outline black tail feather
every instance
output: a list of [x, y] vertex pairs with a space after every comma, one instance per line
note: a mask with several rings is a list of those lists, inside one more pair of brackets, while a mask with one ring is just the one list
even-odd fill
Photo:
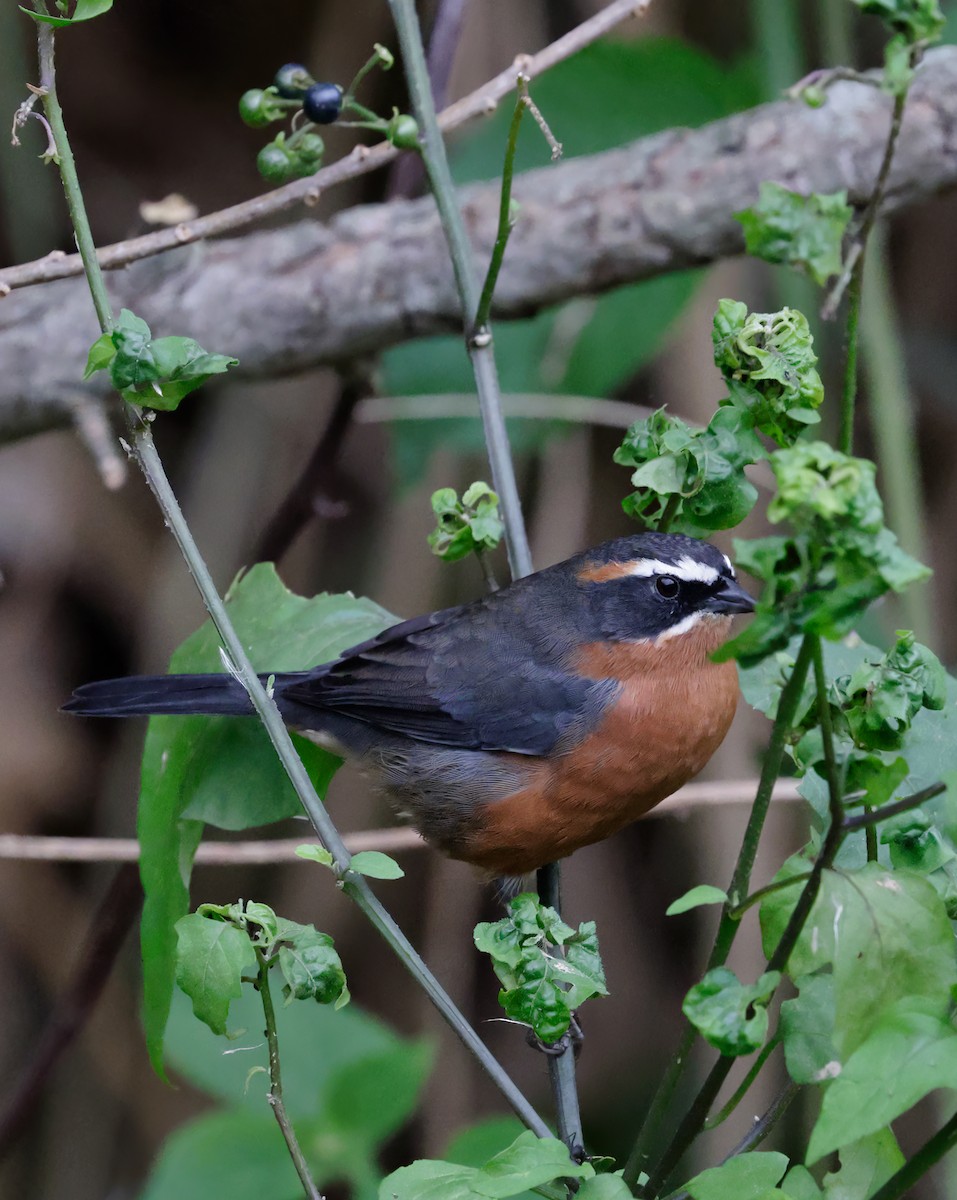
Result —
[[251, 715], [254, 711], [243, 686], [228, 674], [200, 675], [135, 676], [89, 683], [77, 688], [70, 700], [62, 706], [62, 711], [88, 716], [117, 717], [170, 714]]

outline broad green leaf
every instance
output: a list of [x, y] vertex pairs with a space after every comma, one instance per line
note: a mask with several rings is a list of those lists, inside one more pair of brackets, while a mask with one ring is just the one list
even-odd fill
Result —
[[799, 995], [781, 1004], [780, 1025], [788, 1073], [793, 1081], [800, 1084], [825, 1082], [839, 1073], [841, 1066], [833, 1041], [833, 1034], [835, 1014], [834, 979], [830, 972], [798, 978]]
[[556, 1139], [541, 1139], [526, 1130], [507, 1148], [481, 1167], [466, 1166], [440, 1161], [419, 1161], [393, 1172], [381, 1184], [379, 1195], [381, 1200], [503, 1200], [560, 1178], [589, 1179], [595, 1175], [589, 1164], [577, 1164], [572, 1161], [564, 1144]]
[[802, 1165], [795, 1165], [789, 1170], [779, 1186], [783, 1194], [790, 1200], [822, 1200], [822, 1192], [810, 1172]]
[[841, 1165], [838, 1171], [826, 1174], [823, 1180], [823, 1191], [825, 1200], [868, 1200], [903, 1164], [905, 1159], [890, 1128], [879, 1131], [859, 1141], [843, 1147], [840, 1152]]
[[602, 1174], [585, 1182], [577, 1193], [578, 1200], [631, 1200], [633, 1193], [618, 1174]]
[[222, 1111], [201, 1117], [175, 1130], [166, 1140], [139, 1200], [213, 1200], [224, 1196], [232, 1200], [295, 1200], [302, 1196], [302, 1188], [279, 1128], [264, 1099], [260, 1097], [257, 1113], [239, 1109]]
[[765, 1200], [765, 1193], [771, 1191], [782, 1177], [788, 1165], [787, 1156], [776, 1152], [751, 1152], [734, 1157], [718, 1167], [705, 1170], [683, 1186], [694, 1200]]
[[242, 975], [255, 966], [256, 956], [248, 936], [231, 924], [190, 913], [176, 922], [175, 930], [178, 937], [176, 983], [191, 999], [195, 1016], [209, 1026], [213, 1032], [222, 1035], [226, 1034], [230, 1003], [242, 993]]
[[823, 286], [829, 278], [839, 273], [842, 266], [842, 241], [853, 213], [846, 201], [846, 193], [802, 195], [767, 180], [760, 185], [760, 197], [757, 205], [734, 214], [744, 229], [747, 253], [773, 263], [786, 263], [804, 270], [818, 285]]
[[807, 1160], [810, 1165], [831, 1152], [880, 1131], [934, 1089], [953, 1086], [957, 1075], [957, 1034], [947, 1018], [940, 1015], [939, 1005], [910, 996], [884, 1012], [849, 1059], [840, 1075], [828, 1085], [808, 1147]]
[[384, 880], [392, 880], [404, 877], [404, 872], [395, 860], [385, 853], [374, 851], [361, 851], [351, 856], [349, 865], [349, 869], [368, 877]]
[[766, 1006], [780, 980], [779, 972], [767, 972], [753, 985], [742, 984], [733, 972], [723, 966], [709, 970], [700, 983], [689, 989], [682, 1006], [683, 1013], [707, 1041], [724, 1055], [733, 1056], [748, 1054], [759, 1048], [766, 1038], [769, 1020]]
[[[144, 970], [144, 1013], [148, 1046], [154, 1067], [161, 1071], [163, 1034], [173, 988], [176, 920], [187, 912], [190, 865], [205, 820], [236, 829], [265, 823], [298, 813], [299, 803], [258, 721], [251, 718], [159, 716], [150, 719], [143, 758], [138, 825], [145, 899], [141, 930]], [[347, 596], [321, 595], [309, 600], [285, 589], [271, 564], [258, 564], [237, 582], [227, 600], [229, 612], [257, 670], [265, 672], [307, 668], [334, 658], [343, 650], [375, 634], [392, 622], [391, 616], [372, 602]], [[208, 622], [178, 649], [171, 660], [171, 671], [187, 673], [222, 670], [218, 638]], [[312, 744], [299, 741], [302, 758], [321, 796], [339, 761]]]
[[666, 916], [678, 915], [700, 906], [725, 903], [728, 899], [727, 892], [711, 885], [698, 885], [671, 903], [666, 910]]
[[[515, 1116], [497, 1116], [478, 1121], [454, 1136], [445, 1149], [443, 1157], [447, 1162], [474, 1167], [480, 1167], [491, 1158], [511, 1144], [525, 1130], [522, 1124]], [[524, 1191], [516, 1194], [515, 1200], [537, 1200], [537, 1194], [530, 1191]]]
[[[278, 984], [273, 980], [274, 1007], [283, 1069], [284, 1100], [288, 1112], [297, 1120], [321, 1112], [338, 1076], [365, 1060], [414, 1048], [415, 1044], [400, 1038], [380, 1022], [352, 1005], [340, 1011], [324, 1006], [301, 1004], [283, 1006], [278, 997]], [[266, 1080], [253, 1080], [247, 1090], [245, 1083], [250, 1066], [267, 1065], [261, 998], [251, 987], [230, 1005], [231, 1025], [247, 1031], [227, 1045], [194, 1017], [188, 1000], [178, 989], [175, 993], [167, 1036], [168, 1063], [178, 1076], [226, 1104], [261, 1111], [265, 1104]]]
[[[934, 887], [924, 878], [903, 870], [891, 872], [872, 862], [855, 871], [825, 871], [817, 898], [787, 967], [792, 979], [807, 975], [831, 965], [834, 979], [834, 1026], [832, 1035], [839, 1061], [846, 1063], [850, 1054], [868, 1038], [885, 1011], [904, 998], [919, 998], [928, 1002], [942, 1017], [949, 1009], [951, 988], [957, 980], [953, 934], [944, 906]], [[798, 889], [786, 888], [768, 895], [761, 905], [761, 922], [765, 953], [772, 954], [798, 896]], [[791, 873], [802, 868], [800, 859], [791, 859], [785, 869]]]
[[112, 7], [114, 0], [77, 0], [73, 13], [71, 17], [59, 17], [36, 12], [23, 6], [19, 6], [21, 10], [36, 21], [46, 23], [57, 28], [68, 26], [84, 21], [89, 20], [109, 11]]
[[343, 1142], [352, 1142], [354, 1152], [369, 1156], [378, 1144], [397, 1132], [414, 1114], [432, 1066], [434, 1055], [433, 1047], [425, 1041], [405, 1041], [389, 1050], [368, 1056], [337, 1071], [329, 1080], [324, 1115], [329, 1128]]

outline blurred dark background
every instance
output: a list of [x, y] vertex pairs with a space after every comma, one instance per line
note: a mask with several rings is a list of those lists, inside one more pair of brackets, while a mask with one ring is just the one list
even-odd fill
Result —
[[[75, 684], [90, 678], [163, 669], [173, 648], [204, 619], [200, 602], [152, 500], [135, 471], [119, 490], [107, 491], [87, 450], [73, 432], [56, 432], [0, 448], [0, 832], [117, 837], [133, 836], [141, 726], [71, 721], [56, 710]], [[387, 4], [289, 1], [279, 6], [140, 0], [59, 38], [59, 84], [96, 237], [103, 244], [144, 230], [139, 205], [177, 191], [206, 213], [264, 190], [253, 161], [265, 137], [238, 122], [236, 98], [290, 59], [345, 83], [377, 41], [394, 44]], [[746, 805], [713, 804], [652, 821], [575, 856], [564, 870], [567, 918], [597, 919], [612, 996], [587, 1010], [580, 1077], [587, 1136], [596, 1149], [622, 1157], [677, 1033], [681, 997], [700, 972], [714, 920], [712, 909], [666, 921], [664, 907], [694, 883], [727, 880], [746, 817]], [[321, 509], [278, 563], [284, 582], [298, 592], [353, 590], [404, 617], [478, 594], [483, 582], [472, 562], [444, 566], [427, 551], [430, 491], [487, 475], [473, 430], [453, 421], [393, 421], [373, 413], [352, 425], [323, 485]], [[892, 367], [903, 373], [897, 399], [914, 417], [925, 510], [899, 512], [907, 548], [929, 555], [936, 579], [908, 610], [878, 615], [885, 629], [912, 622], [951, 665], [957, 657], [957, 631], [951, 629], [957, 487], [952, 448], [957, 418], [950, 381], [957, 356], [956, 200], [944, 196], [896, 219], [875, 259], [874, 287], [893, 298], [889, 326], [871, 327], [857, 445], [862, 453], [882, 446], [872, 398]], [[138, 1016], [138, 961], [132, 933], [91, 1020], [55, 1070], [0, 1169], [0, 1194], [41, 1199], [138, 1196], [166, 1136], [213, 1103], [188, 1081], [166, 1087], [148, 1067]], [[696, 123], [768, 99], [812, 67], [851, 60], [862, 66], [879, 62], [881, 34], [840, 0], [759, 0], [733, 7], [660, 0], [645, 20], [624, 25], [618, 38], [653, 39], [646, 53], [668, 56], [650, 97], [636, 71], [634, 103], [621, 118], [631, 137], [676, 123]], [[156, 437], [197, 538], [222, 588], [243, 567], [327, 424], [341, 390], [334, 371], [289, 380], [210, 388], [158, 424]], [[406, 1035], [427, 1034], [438, 1050], [420, 1114], [386, 1150], [384, 1165], [442, 1152], [450, 1136], [479, 1117], [501, 1111], [501, 1101], [359, 915], [312, 866], [196, 869], [192, 897], [219, 902], [251, 895], [335, 935], [356, 1003]], [[117, 869], [114, 864], [63, 865], [0, 859], [0, 1093], [10, 1096], [76, 966], [80, 943]], [[689, 275], [652, 300], [635, 299], [635, 338], [651, 322], [651, 345], [608, 390], [615, 399], [706, 421], [721, 391], [710, 352], [710, 319], [718, 297], [733, 294], [755, 308], [817, 304], [802, 282], [740, 259]], [[471, 926], [498, 913], [496, 898], [463, 867], [421, 849], [401, 856], [408, 876], [385, 896], [411, 938], [542, 1111], [550, 1106], [544, 1063], [496, 1014], [494, 980], [471, 948]], [[620, 507], [628, 476], [610, 461], [623, 429], [536, 421], [521, 426], [519, 468], [537, 566], [629, 529]], [[472, 0], [452, 71], [450, 99], [468, 92], [524, 51], [536, 51], [602, 6], [593, 0]], [[0, 262], [17, 263], [72, 244], [57, 178], [38, 162], [39, 131], [28, 128], [20, 151], [0, 143]], [[35, 75], [33, 27], [9, 0], [0, 7], [0, 112], [7, 121]], [[739, 781], [756, 775], [764, 721], [744, 710], [707, 777]], [[391, 824], [357, 778], [344, 770], [332, 785], [332, 811], [346, 831]], [[796, 805], [774, 808], [756, 878], [765, 879], [805, 838]], [[710, 1159], [735, 1143], [780, 1085], [782, 1067], [771, 1065], [753, 1098], [704, 1143]], [[389, 178], [377, 173], [326, 194], [313, 215], [383, 198]], [[402, 356], [392, 356], [378, 376], [388, 394], [421, 391]], [[404, 101], [397, 72], [370, 80], [368, 99], [382, 112]], [[761, 962], [755, 922], [750, 921], [733, 965], [752, 975]], [[839, 362], [839, 336], [819, 333], [825, 381], [833, 389]], [[585, 74], [565, 103], [588, 113], [602, 82]], [[460, 175], [478, 174], [489, 158], [461, 143]], [[786, 1149], [808, 1115], [796, 1104], [776, 1143]], [[941, 1172], [917, 1196], [954, 1196]], [[351, 144], [343, 132], [328, 139], [334, 154]], [[896, 483], [879, 453], [884, 489]], [[301, 825], [269, 832], [295, 837]]]

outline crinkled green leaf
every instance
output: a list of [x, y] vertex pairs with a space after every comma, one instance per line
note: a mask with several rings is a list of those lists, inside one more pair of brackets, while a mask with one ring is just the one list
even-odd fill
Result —
[[733, 972], [722, 966], [709, 971], [700, 982], [689, 990], [682, 1005], [683, 1013], [707, 1041], [724, 1055], [735, 1056], [751, 1053], [762, 1045], [767, 1034], [769, 1020], [766, 1006], [781, 978], [779, 972], [767, 972], [752, 985], [742, 984]]
[[280, 918], [275, 940], [279, 947], [278, 958], [280, 969], [286, 982], [282, 990], [287, 1004], [294, 1000], [313, 999], [320, 1004], [335, 1003], [344, 995], [346, 979], [339, 955], [335, 950], [333, 939], [310, 925], [303, 925]]
[[196, 914], [188, 914], [177, 921], [176, 983], [191, 999], [195, 1016], [217, 1034], [226, 1035], [230, 1002], [241, 994], [243, 973], [255, 966], [256, 956], [248, 936], [231, 924]]
[[854, 209], [846, 203], [846, 193], [800, 195], [774, 182], [766, 181], [761, 184], [758, 204], [734, 215], [744, 228], [747, 253], [773, 263], [787, 263], [806, 271], [817, 284], [822, 286], [842, 269], [841, 245]]
[[432, 508], [437, 520], [437, 526], [428, 536], [428, 542], [434, 554], [446, 561], [456, 561], [472, 553], [481, 554], [494, 549], [499, 543], [504, 532], [504, 526], [499, 513], [497, 494], [483, 482], [475, 482], [467, 489], [460, 502], [454, 489], [444, 488], [432, 493]]
[[823, 385], [816, 368], [817, 360], [807, 318], [797, 310], [786, 308], [774, 313], [749, 313], [745, 305], [738, 301], [724, 299], [719, 302], [712, 328], [714, 359], [729, 389], [729, 396], [722, 404], [739, 408], [748, 413], [755, 428], [783, 447], [790, 446], [804, 431], [807, 425], [819, 421], [817, 411], [823, 400]]
[[[153, 339], [149, 326], [129, 310], [123, 308], [111, 333], [103, 335], [91, 348], [84, 378], [101, 369], [108, 369], [113, 384], [128, 401], [155, 409], [173, 410], [187, 394], [200, 386], [214, 374], [218, 374], [237, 364], [237, 359], [207, 352], [192, 339], [174, 336]], [[106, 345], [108, 337], [115, 353], [110, 354]]]
[[869, 1200], [886, 1181], [902, 1166], [905, 1161], [892, 1130], [888, 1129], [881, 1130], [859, 1141], [844, 1146], [840, 1152], [840, 1167], [837, 1171], [826, 1174], [823, 1180], [823, 1194], [826, 1200]]
[[349, 866], [351, 870], [368, 877], [384, 880], [393, 880], [404, 877], [404, 872], [396, 861], [388, 855], [378, 851], [361, 851], [351, 856]]
[[726, 892], [711, 885], [698, 885], [671, 903], [666, 910], [666, 916], [678, 915], [697, 907], [707, 905], [727, 902], [728, 897]]
[[[173, 989], [176, 921], [187, 912], [189, 868], [205, 820], [233, 829], [263, 824], [296, 814], [300, 804], [259, 722], [253, 718], [159, 716], [150, 719], [143, 758], [138, 827], [141, 850], [140, 868], [145, 894], [141, 933], [144, 968], [144, 1017], [151, 1060], [158, 1071], [162, 1071], [162, 1040]], [[271, 564], [259, 564], [240, 579], [227, 599], [230, 614], [256, 668], [261, 671], [300, 670], [334, 658], [343, 650], [379, 632], [395, 619], [373, 602], [348, 596], [321, 595], [309, 600], [287, 591]], [[218, 637], [208, 622], [179, 648], [171, 660], [171, 671], [187, 673], [222, 670]], [[303, 762], [322, 796], [340, 761], [306, 740], [296, 739]]]
[[497, 922], [478, 924], [473, 933], [477, 948], [491, 956], [493, 967], [503, 987], [499, 999], [508, 1017], [531, 1026], [541, 1040], [550, 1043], [558, 1040], [568, 1028], [572, 1011], [590, 997], [607, 994], [594, 922], [582, 923], [576, 931], [564, 923], [554, 909], [541, 905], [538, 896], [525, 892], [509, 902], [509, 916]]
[[826, 1087], [820, 1113], [809, 1142], [807, 1160], [810, 1165], [832, 1151], [851, 1144], [884, 1128], [933, 1090], [953, 1086], [957, 1073], [957, 1036], [948, 1018], [940, 1014], [938, 1006], [911, 996], [883, 1012], [866, 1037], [849, 1058], [840, 1075]]
[[730, 1158], [720, 1166], [703, 1171], [685, 1184], [684, 1188], [694, 1200], [765, 1200], [766, 1193], [771, 1192], [780, 1180], [788, 1166], [788, 1160], [785, 1155], [775, 1152], [749, 1152]]

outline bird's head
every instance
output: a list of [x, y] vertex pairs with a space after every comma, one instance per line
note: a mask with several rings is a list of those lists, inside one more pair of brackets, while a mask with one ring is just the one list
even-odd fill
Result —
[[611, 541], [588, 551], [572, 561], [577, 585], [583, 592], [598, 635], [612, 641], [656, 641], [680, 636], [706, 625], [727, 630], [732, 614], [752, 612], [756, 603], [737, 581], [731, 559], [709, 543], [682, 535], [644, 533]]

